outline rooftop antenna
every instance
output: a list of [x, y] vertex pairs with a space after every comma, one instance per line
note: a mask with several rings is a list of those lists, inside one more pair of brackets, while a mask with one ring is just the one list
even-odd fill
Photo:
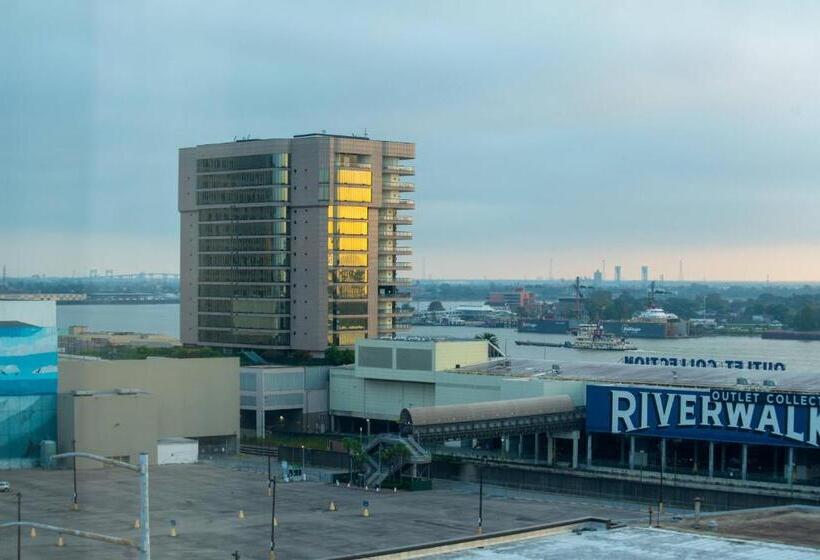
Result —
[[364, 132], [363, 135], [366, 139], [368, 136], [367, 128], [364, 128]]

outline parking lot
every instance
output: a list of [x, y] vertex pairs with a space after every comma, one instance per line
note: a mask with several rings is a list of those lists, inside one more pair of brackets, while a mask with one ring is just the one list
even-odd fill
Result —
[[[312, 559], [474, 535], [478, 513], [478, 485], [436, 480], [433, 491], [392, 493], [392, 489], [379, 493], [320, 482], [277, 483], [276, 553], [279, 559]], [[174, 560], [196, 558], [229, 559], [234, 552], [247, 559], [267, 559], [271, 521], [271, 499], [267, 494], [267, 476], [260, 472], [239, 471], [228, 466], [198, 464], [152, 467], [150, 473], [152, 550], [154, 558]], [[23, 493], [23, 519], [136, 539], [139, 531], [132, 527], [138, 514], [138, 476], [122, 469], [107, 468], [82, 471], [78, 473], [80, 512], [71, 511], [72, 471], [6, 471], [1, 477], [10, 481], [13, 491]], [[484, 504], [484, 532], [489, 532], [590, 515], [621, 521], [642, 520], [646, 515], [642, 505], [523, 491], [513, 491], [486, 486]], [[134, 549], [66, 536], [64, 548], [57, 548], [57, 534], [40, 531], [33, 539], [25, 529], [22, 541], [23, 559], [47, 559], [84, 560], [138, 557]], [[0, 530], [0, 559], [16, 559], [16, 530]], [[16, 499], [13, 493], [0, 495], [0, 521], [16, 520]], [[370, 517], [362, 516], [362, 500], [368, 500]], [[170, 537], [171, 521], [175, 520], [178, 536]], [[328, 511], [332, 500], [339, 510]]]

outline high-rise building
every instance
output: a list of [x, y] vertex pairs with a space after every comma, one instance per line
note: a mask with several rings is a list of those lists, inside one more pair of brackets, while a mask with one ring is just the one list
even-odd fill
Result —
[[181, 215], [181, 341], [187, 344], [256, 349], [294, 349], [319, 352], [331, 345], [349, 346], [358, 338], [391, 335], [404, 328], [400, 320], [408, 315], [399, 306], [410, 297], [403, 289], [411, 282], [400, 274], [412, 265], [399, 259], [412, 251], [405, 243], [412, 234], [403, 228], [413, 222], [403, 211], [414, 209], [414, 202], [400, 195], [414, 191], [414, 184], [401, 179], [414, 174], [414, 168], [406, 162], [415, 158], [415, 144], [321, 133], [295, 136], [287, 139], [246, 140], [180, 149], [179, 158], [179, 207]]
[[598, 285], [602, 284], [603, 280], [603, 275], [601, 271], [600, 270], [596, 270], [593, 274], [593, 284]]
[[649, 278], [649, 270], [648, 266], [644, 265], [642, 266], [641, 267], [641, 281], [644, 283], [648, 282]]
[[614, 279], [616, 283], [620, 284], [622, 279], [622, 269], [621, 265], [615, 265], [614, 270]]

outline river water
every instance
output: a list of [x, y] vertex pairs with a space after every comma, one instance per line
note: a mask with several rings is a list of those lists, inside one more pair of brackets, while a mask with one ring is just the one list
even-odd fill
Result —
[[[820, 372], [820, 341], [763, 340], [757, 337], [703, 337], [682, 339], [631, 339], [639, 350], [627, 353], [631, 355], [724, 360], [755, 360], [786, 363], [787, 371]], [[87, 325], [91, 330], [144, 332], [179, 336], [179, 304], [161, 304], [157, 305], [61, 305], [57, 307], [58, 327], [61, 331], [71, 325]], [[574, 361], [618, 362], [625, 353], [582, 351], [564, 348], [548, 348], [532, 346], [516, 346], [515, 340], [527, 340], [560, 343], [570, 338], [570, 335], [554, 335], [527, 333], [518, 333], [513, 329], [494, 329], [467, 327], [434, 327], [420, 326], [411, 328], [404, 336], [446, 336], [460, 338], [472, 338], [478, 334], [489, 331], [497, 336], [500, 347], [511, 357], [543, 359], [565, 362]]]

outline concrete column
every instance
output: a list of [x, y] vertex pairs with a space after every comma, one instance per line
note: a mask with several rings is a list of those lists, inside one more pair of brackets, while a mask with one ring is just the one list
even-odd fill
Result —
[[524, 439], [523, 435], [519, 435], [518, 438], [518, 457], [523, 459], [524, 455]]
[[694, 453], [693, 470], [694, 474], [697, 474], [699, 470], [699, 446], [697, 441], [693, 442]]
[[620, 438], [620, 462], [619, 460], [620, 465], [624, 465], [626, 458], [625, 449], [626, 441], [624, 437]]
[[794, 452], [794, 448], [789, 447], [786, 453], [786, 457], [784, 469], [784, 476], [787, 483], [793, 483]]
[[264, 406], [260, 412], [260, 407], [257, 406], [255, 411], [256, 421], [256, 436], [262, 439], [265, 435], [265, 421]]
[[509, 454], [510, 448], [510, 436], [502, 436], [503, 444], [503, 449], [506, 454]]
[[721, 457], [720, 470], [725, 473], [726, 467], [726, 450], [725, 443], [720, 443], [721, 449]]
[[580, 436], [577, 432], [573, 434], [572, 441], [572, 468], [577, 470], [578, 466], [578, 460], [579, 442]]
[[741, 470], [741, 476], [742, 480], [747, 480], [748, 453], [748, 444], [742, 444]]
[[713, 478], [714, 472], [714, 442], [710, 441], [709, 444], [709, 455], [708, 474], [709, 478]]
[[539, 456], [540, 454], [540, 434], [536, 433], [535, 435], [534, 433], [534, 462], [538, 462], [540, 458]]
[[667, 464], [666, 457], [666, 444], [667, 442], [665, 438], [661, 438], [660, 451], [660, 469], [665, 473]]
[[630, 444], [629, 451], [629, 469], [634, 471], [635, 465], [635, 436], [630, 436], [629, 439]]
[[335, 419], [334, 415], [331, 414], [329, 417], [330, 423], [330, 430], [331, 432], [335, 432]]
[[588, 433], [587, 436], [586, 460], [586, 467], [589, 468], [592, 466], [592, 433]]
[[554, 437], [551, 435], [547, 435], [547, 464], [551, 466], [554, 465], [555, 445]]

